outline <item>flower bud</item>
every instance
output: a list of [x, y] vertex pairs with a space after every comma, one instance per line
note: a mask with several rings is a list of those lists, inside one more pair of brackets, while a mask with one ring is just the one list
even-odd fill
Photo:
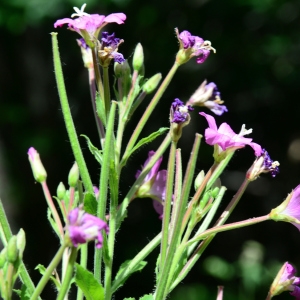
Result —
[[0, 269], [1, 269], [5, 266], [7, 253], [7, 249], [5, 248], [4, 247], [0, 253]]
[[8, 262], [13, 263], [18, 259], [18, 251], [19, 253], [17, 246], [17, 238], [16, 236], [12, 236], [9, 241], [6, 248], [7, 248], [7, 250], [6, 257]]
[[202, 170], [197, 176], [194, 183], [194, 187], [196, 191], [197, 191], [197, 190], [201, 184], [205, 176], [205, 174], [203, 170]]
[[131, 70], [129, 65], [126, 59], [124, 62], [120, 64], [116, 62], [114, 64], [114, 71], [117, 78], [126, 77], [130, 76]]
[[25, 233], [23, 229], [21, 228], [18, 233], [17, 236], [17, 248], [19, 252], [19, 259], [21, 260], [23, 256], [23, 253], [25, 248], [26, 242]]
[[61, 182], [60, 182], [57, 188], [57, 196], [59, 200], [63, 200], [66, 193], [66, 189], [63, 183]]
[[79, 169], [77, 163], [75, 162], [69, 173], [68, 179], [68, 183], [70, 187], [76, 187], [77, 183], [79, 179]]
[[40, 159], [39, 153], [32, 147], [28, 149], [28, 156], [29, 160], [32, 170], [34, 177], [37, 182], [41, 183], [45, 181], [47, 177], [47, 174], [45, 169]]
[[139, 71], [142, 67], [144, 62], [144, 56], [142, 44], [138, 43], [135, 49], [133, 57], [133, 63], [132, 61], [133, 67], [133, 68], [135, 71]]
[[158, 73], [153, 76], [146, 82], [145, 83], [142, 88], [145, 93], [149, 94], [153, 92], [157, 87], [162, 77], [161, 73]]

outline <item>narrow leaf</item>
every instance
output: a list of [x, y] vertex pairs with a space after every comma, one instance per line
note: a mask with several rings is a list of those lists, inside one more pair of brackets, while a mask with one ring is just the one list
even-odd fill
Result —
[[80, 265], [79, 264], [75, 264], [76, 269], [75, 282], [80, 289], [81, 289], [86, 299], [87, 300], [104, 300], [104, 290], [102, 286], [94, 277], [92, 273], [85, 269]]
[[[50, 276], [50, 280], [54, 283], [58, 291], [60, 290], [61, 284], [54, 276]], [[43, 265], [39, 264], [34, 268], [39, 271], [41, 275], [44, 275], [46, 271], [46, 269]]]
[[83, 137], [87, 140], [87, 144], [90, 151], [94, 156], [97, 161], [101, 164], [102, 164], [103, 157], [102, 153], [103, 151], [98, 149], [98, 148], [93, 145], [90, 140], [86, 135], [80, 135]]
[[[119, 287], [123, 285], [124, 283], [132, 273], [139, 271], [140, 271], [145, 267], [147, 263], [146, 261], [142, 261], [138, 263], [129, 269], [128, 267], [131, 262], [131, 260], [127, 260], [123, 263], [122, 263], [118, 271], [114, 281], [112, 285], [113, 287], [113, 291], [116, 291]], [[117, 282], [117, 287], [116, 285]]]

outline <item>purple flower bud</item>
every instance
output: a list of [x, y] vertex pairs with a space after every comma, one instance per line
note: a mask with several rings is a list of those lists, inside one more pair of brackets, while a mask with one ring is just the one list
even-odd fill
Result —
[[171, 105], [171, 123], [181, 123], [185, 122], [189, 119], [189, 115], [188, 111], [192, 111], [194, 110], [190, 105], [186, 106], [180, 99], [176, 98], [175, 99]]
[[102, 247], [103, 239], [102, 235], [101, 230], [105, 230], [108, 235], [109, 229], [107, 224], [102, 220], [94, 216], [87, 213], [80, 207], [74, 209], [69, 213], [68, 218], [69, 224], [65, 227], [68, 232], [71, 240], [74, 247], [76, 247], [80, 244], [86, 243], [90, 241], [95, 240], [97, 249]]

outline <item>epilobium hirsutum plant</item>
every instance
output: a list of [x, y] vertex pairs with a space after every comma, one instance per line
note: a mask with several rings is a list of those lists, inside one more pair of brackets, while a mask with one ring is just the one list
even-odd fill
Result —
[[[252, 225], [269, 220], [290, 222], [300, 229], [300, 186], [296, 187], [283, 203], [266, 215], [231, 223], [226, 222], [243, 195], [248, 185], [263, 173], [269, 173], [273, 177], [277, 176], [279, 163], [271, 159], [267, 151], [247, 137], [253, 130], [246, 130], [244, 124], [239, 134], [235, 133], [227, 123], [222, 123], [218, 128], [216, 119], [207, 112], [207, 108], [218, 116], [228, 112], [215, 83], [203, 81], [186, 103], [177, 98], [164, 100], [170, 103], [169, 127], [159, 128], [147, 137], [139, 136], [179, 67], [195, 57], [198, 64], [205, 63], [211, 51], [216, 52], [209, 42], [184, 30], [175, 29], [179, 49], [172, 67], [161, 83], [161, 74], [144, 74], [144, 57], [142, 45], [137, 44], [132, 60], [128, 62], [118, 48], [126, 47], [122, 38], [117, 38], [115, 33], [101, 30], [109, 23], [123, 24], [127, 17], [122, 13], [114, 13], [107, 16], [85, 13], [85, 3], [80, 9], [74, 8], [76, 13], [69, 17], [54, 22], [55, 29], [66, 24], [71, 31], [75, 31], [85, 67], [88, 71], [90, 92], [94, 116], [99, 135], [99, 143], [83, 136], [100, 169], [99, 183], [93, 185], [78, 139], [67, 98], [58, 48], [57, 33], [52, 33], [52, 42], [55, 74], [62, 111], [75, 162], [70, 171], [66, 186], [58, 180], [57, 195], [52, 197], [47, 184], [47, 173], [38, 152], [32, 146], [27, 153], [35, 181], [41, 185], [48, 207], [48, 220], [59, 240], [57, 253], [47, 267], [41, 265], [37, 267], [42, 276], [38, 283], [32, 282], [22, 260], [25, 243], [25, 234], [22, 228], [16, 236], [12, 235], [2, 204], [0, 205], [1, 239], [4, 247], [0, 254], [0, 287], [2, 299], [11, 299], [14, 291], [23, 299], [40, 299], [47, 284], [54, 283], [58, 299], [68, 299], [69, 288], [77, 289], [77, 299], [111, 300], [117, 291], [129, 279], [132, 273], [142, 270], [150, 253], [158, 247], [160, 251], [153, 270], [155, 281], [152, 294], [140, 295], [142, 300], [164, 300], [188, 274], [217, 233]], [[127, 246], [115, 244], [116, 234], [127, 215], [128, 207], [133, 199], [151, 198], [155, 209], [159, 215], [157, 222], [161, 222], [161, 231], [130, 260], [113, 269], [115, 248]], [[245, 173], [245, 179], [237, 192], [213, 225], [212, 221], [227, 189], [221, 185], [219, 178], [236, 151], [246, 146], [252, 146], [254, 162]], [[203, 121], [203, 116], [209, 125], [202, 128], [206, 143], [212, 146], [213, 164], [209, 170], [196, 172], [202, 134], [195, 133], [195, 139], [187, 165], [183, 167], [179, 143], [193, 117]], [[299, 300], [299, 278], [295, 276], [295, 270], [290, 264], [285, 263], [273, 283], [267, 296], [267, 300], [284, 291], [289, 291]], [[145, 162], [132, 180], [132, 184], [128, 191], [119, 191], [120, 181], [124, 175], [123, 168], [129, 165], [129, 159], [142, 145], [145, 150]], [[151, 96], [144, 114], [138, 116], [139, 120], [129, 140], [123, 139], [127, 125], [144, 99]], [[95, 242], [93, 258], [87, 253], [87, 242]], [[13, 288], [18, 276], [23, 285], [18, 291]], [[162, 141], [156, 150], [150, 145], [154, 139]], [[219, 286], [216, 299], [223, 299], [223, 287]], [[194, 110], [195, 106], [203, 107], [206, 112], [200, 112], [201, 118]], [[167, 163], [167, 169], [160, 169], [163, 156]], [[93, 260], [93, 269], [87, 270], [87, 262]], [[115, 81], [111, 84], [109, 72], [114, 72]]]

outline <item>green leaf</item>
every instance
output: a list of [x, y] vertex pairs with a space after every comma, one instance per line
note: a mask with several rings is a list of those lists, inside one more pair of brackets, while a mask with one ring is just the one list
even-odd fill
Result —
[[129, 268], [128, 267], [131, 262], [131, 260], [127, 260], [123, 263], [122, 263], [118, 271], [114, 281], [112, 285], [112, 291], [114, 292], [120, 287], [121, 287], [131, 274], [135, 272], [140, 271], [146, 266], [147, 262], [145, 261], [141, 261], [135, 265], [133, 267]]
[[129, 298], [125, 298], [122, 300], [134, 300], [136, 299], [131, 297]]
[[19, 296], [21, 300], [28, 300], [30, 299], [30, 295], [26, 286], [26, 285], [23, 284], [21, 288], [21, 290], [14, 290], [16, 289], [12, 290]]
[[94, 277], [92, 273], [85, 269], [80, 265], [76, 263], [75, 265], [76, 269], [75, 282], [77, 285], [82, 291], [86, 299], [87, 300], [103, 300], [104, 298], [104, 290], [102, 286]]
[[96, 216], [97, 214], [97, 207], [98, 203], [94, 195], [90, 193], [86, 193], [84, 196], [84, 201], [83, 199], [84, 207], [84, 211], [85, 211], [90, 214]]
[[145, 295], [138, 300], [153, 300], [154, 299], [152, 294], [147, 294], [149, 295]]
[[101, 150], [100, 150], [92, 144], [90, 140], [87, 136], [82, 134], [83, 135], [79, 135], [83, 137], [87, 140], [88, 147], [90, 151], [94, 156], [97, 161], [101, 164], [102, 164], [103, 157], [102, 153], [104, 152]]
[[104, 102], [101, 98], [99, 92], [96, 92], [95, 103], [96, 101], [96, 109], [98, 116], [104, 125], [106, 125], [106, 116]]
[[[51, 274], [50, 279], [55, 285], [58, 291], [60, 290], [61, 285], [59, 281], [53, 276]], [[35, 269], [37, 269], [39, 271], [41, 275], [44, 275], [46, 271], [46, 268], [42, 265], [40, 264], [36, 266]]]
[[127, 160], [137, 149], [146, 144], [151, 142], [159, 136], [163, 134], [170, 129], [166, 127], [162, 127], [157, 131], [152, 133], [148, 136], [144, 138], [141, 139], [131, 150], [128, 154], [127, 158], [126, 156], [126, 161], [124, 163], [125, 166]]

